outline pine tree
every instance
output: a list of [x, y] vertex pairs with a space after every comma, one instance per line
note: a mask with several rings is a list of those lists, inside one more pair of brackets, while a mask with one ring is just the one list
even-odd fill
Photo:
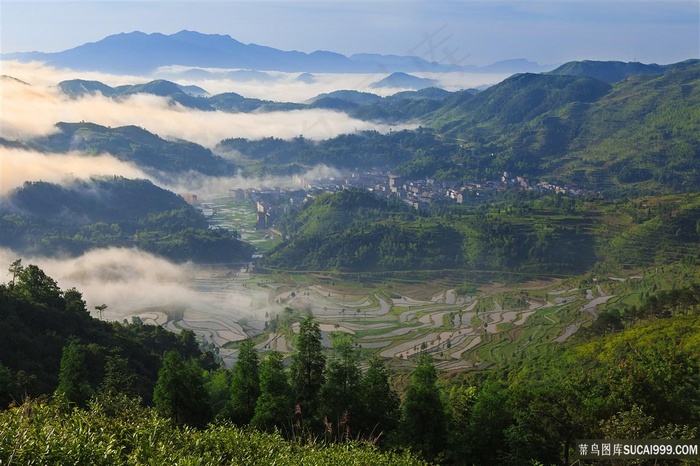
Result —
[[437, 372], [433, 364], [432, 358], [426, 353], [421, 353], [418, 358], [417, 365], [413, 372], [403, 405], [401, 424], [401, 433], [404, 443], [410, 445], [423, 454], [426, 459], [432, 460], [443, 450], [446, 442], [447, 426], [447, 419], [446, 412], [439, 389], [436, 384], [437, 378]]
[[231, 390], [230, 399], [226, 411], [226, 417], [230, 417], [235, 424], [242, 425], [248, 424], [254, 416], [257, 400], [260, 394], [260, 384], [257, 352], [254, 347], [252, 340], [246, 339], [241, 344], [237, 361], [232, 370]]
[[201, 369], [193, 359], [185, 360], [177, 351], [169, 351], [165, 356], [158, 374], [158, 379], [154, 391], [153, 398], [157, 409], [172, 419], [175, 424], [179, 425], [186, 424], [197, 427], [203, 427], [210, 420], [211, 411]]
[[320, 412], [328, 428], [333, 426], [335, 434], [339, 437], [349, 438], [349, 434], [355, 431], [359, 423], [357, 396], [357, 389], [360, 377], [360, 372], [357, 365], [357, 358], [349, 342], [342, 342], [335, 347], [335, 355], [329, 362], [325, 370], [324, 383], [319, 392]]
[[84, 346], [75, 338], [71, 338], [63, 348], [59, 376], [59, 381], [56, 393], [64, 396], [66, 400], [79, 406], [85, 406], [90, 397], [93, 395], [93, 390], [88, 381], [88, 371], [86, 361], [86, 351]]
[[314, 416], [317, 405], [317, 397], [324, 380], [325, 358], [322, 351], [320, 326], [310, 314], [300, 323], [300, 330], [296, 342], [296, 352], [293, 356], [290, 369], [292, 386], [295, 393], [295, 400], [299, 404], [302, 416], [308, 418]]
[[255, 412], [251, 424], [259, 429], [270, 430], [277, 428], [283, 429], [290, 426], [293, 410], [293, 403], [290, 386], [283, 365], [283, 358], [281, 354], [275, 351], [269, 354], [261, 366], [260, 375], [260, 395], [257, 400]]
[[362, 376], [359, 386], [360, 434], [366, 437], [376, 438], [382, 435], [386, 437], [396, 429], [400, 416], [400, 402], [397, 393], [390, 387], [389, 372], [381, 359], [376, 356], [369, 360], [369, 367]]
[[126, 395], [128, 397], [133, 397], [137, 396], [136, 381], [136, 375], [129, 365], [128, 360], [119, 354], [112, 354], [105, 358], [104, 378], [99, 388], [100, 393], [110, 396], [114, 396], [118, 394]]

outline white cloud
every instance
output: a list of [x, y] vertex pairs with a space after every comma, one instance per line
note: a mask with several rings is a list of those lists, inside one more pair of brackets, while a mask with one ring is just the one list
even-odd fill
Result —
[[[137, 125], [161, 136], [189, 140], [211, 147], [223, 139], [233, 137], [242, 137], [254, 139], [272, 136], [282, 138], [292, 138], [300, 135], [317, 140], [331, 138], [338, 135], [363, 130], [375, 129], [383, 132], [389, 130], [390, 126], [353, 119], [343, 113], [324, 110], [298, 110], [285, 112], [253, 113], [248, 114], [198, 111], [171, 104], [166, 98], [143, 94], [138, 94], [117, 102], [101, 95], [88, 96], [76, 100], [68, 99], [56, 87], [48, 85], [52, 80], [55, 84], [67, 75], [52, 68], [6, 61], [3, 72], [29, 84], [29, 86], [13, 80], [4, 79], [0, 91], [3, 107], [0, 117], [0, 136], [10, 139], [19, 139], [56, 132], [55, 123], [60, 121], [71, 122], [87, 121], [106, 126]], [[277, 97], [274, 85], [270, 86], [257, 84], [260, 89], [267, 89], [268, 98]]]
[[[89, 311], [96, 315], [94, 307], [103, 304], [108, 306], [104, 317], [114, 321], [152, 309], [170, 314], [174, 318], [188, 321], [220, 318], [229, 319], [250, 318], [263, 322], [265, 313], [271, 309], [267, 304], [267, 292], [248, 288], [231, 280], [229, 272], [199, 267], [190, 263], [176, 264], [135, 249], [113, 248], [92, 250], [76, 258], [54, 258], [22, 256], [7, 248], [0, 248], [0, 265], [5, 271], [16, 258], [22, 258], [23, 265], [35, 264], [56, 281], [63, 291], [74, 287], [83, 294]], [[206, 288], [199, 287], [196, 279], [204, 277], [211, 280]], [[8, 275], [0, 280], [4, 283], [9, 279]]]
[[85, 179], [96, 176], [122, 176], [128, 178], [149, 178], [143, 171], [131, 164], [121, 161], [110, 155], [89, 156], [78, 152], [73, 152], [65, 154], [49, 154], [28, 150], [0, 147], [0, 197], [23, 185], [25, 181], [43, 181], [62, 184], [78, 178]]

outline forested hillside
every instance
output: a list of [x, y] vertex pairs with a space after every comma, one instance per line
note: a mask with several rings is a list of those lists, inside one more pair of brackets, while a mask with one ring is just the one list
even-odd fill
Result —
[[194, 171], [209, 175], [223, 176], [235, 174], [235, 166], [225, 159], [214, 155], [211, 151], [197, 144], [181, 140], [166, 140], [137, 126], [127, 126], [111, 128], [87, 122], [73, 123], [60, 122], [55, 125], [59, 131], [48, 136], [35, 138], [27, 142], [28, 146], [41, 151], [56, 152], [80, 151], [93, 155], [110, 154], [124, 161], [130, 162], [147, 170], [171, 173]]
[[254, 173], [271, 174], [289, 169], [301, 172], [306, 167], [322, 164], [338, 168], [367, 169], [374, 167], [394, 167], [410, 162], [421, 155], [438, 158], [447, 157], [454, 148], [454, 144], [446, 144], [439, 140], [433, 132], [419, 129], [415, 131], [405, 130], [384, 134], [374, 131], [368, 131], [344, 135], [318, 142], [300, 137], [289, 140], [273, 138], [265, 138], [258, 140], [250, 140], [239, 138], [223, 140], [218, 144], [216, 149], [223, 152], [235, 151], [243, 155], [247, 160], [247, 169]]
[[201, 354], [193, 332], [188, 331], [177, 335], [157, 326], [148, 326], [136, 323], [103, 322], [91, 317], [80, 292], [75, 289], [61, 290], [53, 279], [35, 265], [25, 265], [18, 259], [9, 268], [11, 280], [6, 284], [0, 285], [0, 399], [4, 409], [10, 402], [54, 392], [61, 382], [77, 403], [84, 404], [93, 394], [105, 391], [117, 391], [127, 396], [138, 396], [150, 403], [163, 352], [174, 350], [184, 357], [197, 359], [206, 369], [218, 366], [212, 354]]
[[700, 141], [700, 62], [692, 60], [664, 67], [638, 67], [611, 62], [569, 64], [550, 74], [517, 74], [477, 94], [470, 90], [453, 93], [388, 97], [376, 102], [359, 104], [346, 94], [319, 99], [315, 103], [363, 118], [392, 122], [401, 114], [420, 123], [424, 128], [387, 134], [367, 133], [340, 136], [315, 144], [300, 138], [289, 141], [266, 139], [255, 141], [240, 139], [223, 140], [218, 150], [236, 150], [248, 158], [247, 167], [258, 174], [263, 163], [266, 173], [294, 173], [319, 163], [341, 168], [365, 169], [369, 167], [388, 168], [409, 179], [468, 180], [484, 181], [498, 179], [504, 171], [534, 180], [558, 181], [604, 192], [609, 196], [694, 190], [698, 185]]
[[666, 67], [663, 74], [638, 75], [610, 85], [590, 77], [522, 74], [513, 76], [475, 96], [460, 93], [445, 101], [445, 105], [426, 117], [440, 135], [457, 139], [467, 150], [461, 155], [455, 153], [450, 161], [456, 175], [491, 178], [504, 170], [534, 177], [558, 178], [584, 186], [608, 191], [652, 188], [679, 189], [694, 189], [698, 184], [698, 152], [700, 148], [700, 62], [693, 60]]
[[540, 274], [570, 275], [592, 270], [621, 270], [678, 262], [698, 263], [700, 235], [700, 199], [697, 194], [659, 198], [650, 197], [618, 202], [592, 198], [586, 200], [548, 194], [512, 193], [493, 198], [490, 202], [447, 206], [436, 203], [431, 211], [418, 212], [402, 204], [377, 198], [369, 192], [348, 190], [334, 194], [324, 194], [302, 208], [292, 211], [277, 222], [277, 227], [288, 237], [264, 259], [263, 266], [274, 269], [357, 271], [469, 269]]
[[91, 249], [110, 246], [129, 247], [135, 246], [146, 251], [177, 261], [226, 262], [245, 260], [250, 257], [253, 248], [237, 239], [238, 233], [220, 229], [212, 231], [202, 213], [171, 192], [162, 189], [145, 180], [130, 180], [113, 176], [113, 178], [95, 178], [88, 181], [76, 181], [64, 186], [43, 182], [29, 182], [0, 200], [0, 244], [23, 254], [54, 256], [62, 254], [77, 255]]

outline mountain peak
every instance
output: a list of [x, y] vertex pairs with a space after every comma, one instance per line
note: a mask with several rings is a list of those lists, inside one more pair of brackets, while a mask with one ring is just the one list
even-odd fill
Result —
[[311, 53], [281, 50], [257, 44], [244, 44], [227, 35], [202, 33], [185, 29], [169, 35], [136, 31], [113, 34], [95, 42], [87, 43], [65, 51], [53, 53], [16, 53], [3, 55], [3, 59], [14, 59], [22, 61], [41, 61], [48, 65], [63, 68], [70, 68], [77, 71], [96, 71], [120, 74], [150, 75], [160, 67], [176, 65], [197, 68], [215, 68], [265, 71], [347, 73], [387, 71], [455, 71], [454, 66], [427, 62], [414, 57], [396, 57], [373, 55], [371, 60], [354, 60], [344, 55], [330, 51], [317, 50]]
[[394, 72], [383, 79], [370, 85], [371, 88], [386, 88], [409, 89], [417, 90], [436, 86], [436, 81], [431, 79], [417, 77], [403, 72]]

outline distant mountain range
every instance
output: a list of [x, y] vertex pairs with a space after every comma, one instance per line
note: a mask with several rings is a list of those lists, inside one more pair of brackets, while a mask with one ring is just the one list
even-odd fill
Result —
[[[38, 61], [54, 66], [82, 71], [97, 71], [121, 74], [151, 74], [161, 67], [175, 65], [198, 68], [216, 68], [264, 71], [304, 72], [386, 73], [397, 72], [448, 72], [453, 71], [509, 73], [520, 72], [540, 72], [551, 68], [521, 59], [503, 61], [484, 68], [432, 62], [419, 57], [370, 54], [357, 54], [348, 56], [328, 51], [316, 51], [309, 53], [282, 50], [254, 44], [244, 44], [227, 35], [205, 34], [185, 30], [167, 36], [159, 33], [148, 34], [141, 32], [122, 33], [109, 36], [97, 42], [85, 44], [65, 51], [53, 53], [32, 52], [4, 54], [3, 60]], [[235, 77], [245, 79], [263, 79], [265, 74], [244, 73]], [[207, 70], [194, 70], [206, 74]]]
[[[342, 90], [321, 94], [304, 103], [278, 102], [245, 97], [233, 92], [211, 95], [204, 89], [197, 86], [185, 86], [166, 80], [155, 80], [143, 84], [112, 87], [100, 82], [77, 79], [59, 82], [58, 86], [63, 94], [72, 98], [79, 98], [89, 95], [100, 94], [113, 99], [118, 100], [140, 93], [166, 97], [172, 104], [176, 103], [189, 108], [205, 111], [217, 111], [240, 113], [299, 110], [306, 108], [318, 108], [345, 112], [352, 116], [365, 120], [381, 120], [389, 122], [400, 122], [414, 119], [437, 108], [441, 102], [454, 93], [433, 87], [424, 86], [433, 82], [402, 73], [395, 73], [376, 83], [377, 87], [422, 88], [418, 90], [407, 90], [385, 97], [370, 93], [351, 90]], [[478, 93], [473, 88], [469, 93]]]
[[[647, 189], [694, 189], [700, 181], [700, 60], [690, 60], [669, 65], [611, 62], [570, 62], [548, 73], [515, 75], [483, 91], [469, 90], [451, 92], [432, 87], [416, 91], [404, 91], [385, 97], [354, 90], [340, 90], [321, 94], [303, 103], [284, 103], [251, 99], [231, 92], [208, 97], [205, 89], [182, 86], [170, 81], [158, 80], [142, 84], [112, 87], [96, 81], [71, 80], [60, 83], [59, 87], [66, 95], [77, 98], [86, 94], [99, 93], [117, 100], [139, 93], [156, 94], [188, 108], [240, 112], [317, 108], [344, 112], [355, 118], [392, 124], [413, 121], [437, 135], [428, 142], [402, 140], [399, 151], [386, 149], [388, 155], [414, 154], [407, 160], [399, 159], [397, 169], [406, 178], [467, 179], [494, 179], [505, 171], [537, 178], [552, 179], [588, 189], [604, 190]], [[75, 126], [61, 123], [57, 134], [26, 141], [0, 141], [0, 145], [58, 152], [75, 149], [95, 153], [108, 152], [156, 170], [195, 170], [207, 174], [222, 173], [221, 161], [202, 147], [190, 147], [142, 134], [134, 127], [107, 129], [86, 123]], [[312, 153], [323, 146], [308, 146], [297, 158], [285, 159], [283, 163], [299, 165], [348, 159], [335, 157], [353, 141], [339, 136], [326, 153]], [[350, 154], [377, 153], [376, 147], [398, 147], [379, 137], [372, 142], [373, 150], [353, 150]], [[279, 149], [284, 155], [293, 153], [295, 141], [283, 142], [292, 146]], [[157, 158], [154, 154], [168, 154], [173, 160]], [[236, 148], [245, 155], [247, 148]], [[415, 146], [414, 153], [405, 149]]]

